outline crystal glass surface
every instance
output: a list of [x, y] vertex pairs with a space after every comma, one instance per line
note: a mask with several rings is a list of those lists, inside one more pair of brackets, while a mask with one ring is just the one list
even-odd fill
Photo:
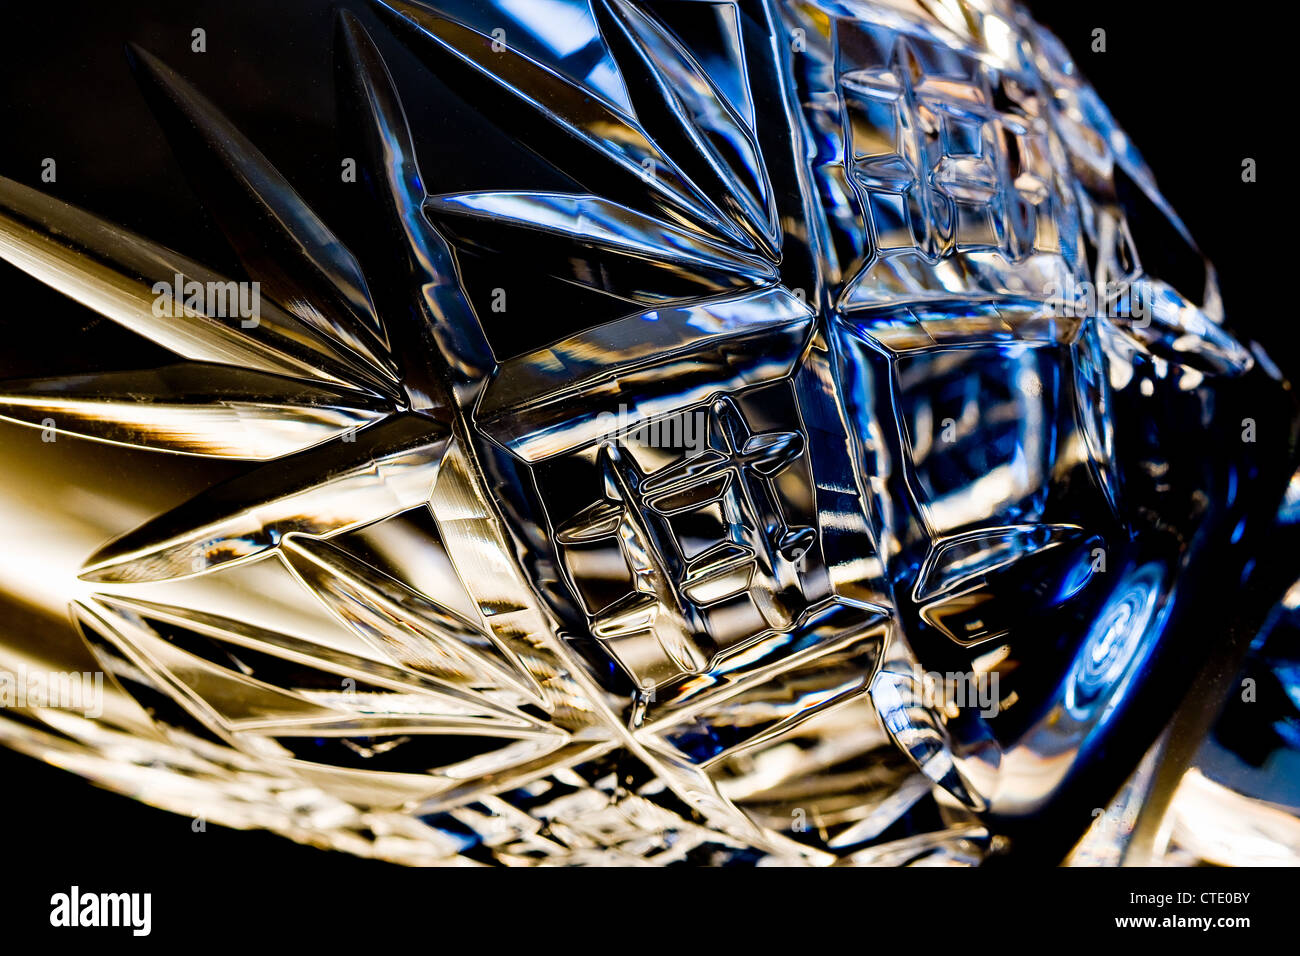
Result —
[[[229, 254], [206, 264], [33, 180], [0, 179], [0, 281], [28, 296], [61, 293], [92, 330], [56, 349], [14, 344], [0, 366], [1, 670], [22, 675], [103, 674], [95, 707], [28, 698], [0, 706], [0, 742], [163, 808], [405, 864], [978, 864], [991, 854], [1055, 860], [1086, 862], [1296, 861], [1300, 799], [1276, 781], [1300, 779], [1295, 592], [1236, 599], [1273, 531], [1295, 525], [1294, 400], [1273, 364], [1234, 337], [1210, 267], [1157, 189], [1151, 172], [1053, 36], [1003, 0], [737, 0], [730, 2], [379, 0], [331, 14], [335, 129], [261, 137], [176, 59], [134, 42], [119, 67], [137, 83], [139, 135], [161, 135]], [[1179, 753], [1210, 726], [1245, 645], [1227, 635], [1238, 614], [1261, 628], [1245, 665], [1290, 696], [1262, 739], [1228, 708], [1200, 751]], [[305, 186], [282, 166], [300, 153], [328, 170]], [[1253, 776], [1237, 758], [1264, 738]]]

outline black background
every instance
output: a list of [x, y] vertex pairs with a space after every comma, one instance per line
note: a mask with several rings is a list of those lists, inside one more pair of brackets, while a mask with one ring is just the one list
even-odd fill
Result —
[[[1294, 220], [1282, 137], [1294, 131], [1292, 96], [1283, 82], [1299, 52], [1282, 48], [1295, 31], [1258, 7], [1108, 0], [1068, 5], [1059, 1], [1030, 3], [1037, 18], [1056, 32], [1151, 165], [1163, 192], [1219, 271], [1226, 309], [1237, 328], [1262, 343], [1292, 377], [1300, 351], [1293, 347], [1295, 318], [1284, 290], [1292, 279], [1288, 227]], [[259, 874], [300, 873], [337, 885], [390, 872], [386, 865], [299, 846], [270, 834], [234, 832], [212, 825], [196, 835], [188, 817], [174, 816], [96, 789], [78, 778], [6, 751], [0, 751], [0, 832], [6, 858], [27, 860], [42, 873], [47, 865], [63, 889], [81, 874], [112, 873], [125, 865], [155, 874], [154, 880], [206, 880], [255, 869]], [[177, 203], [185, 215], [202, 216], [175, 173], [151, 168], [165, 148], [161, 142], [141, 142], [138, 155], [95, 154], [92, 145], [111, 133], [119, 103], [97, 91], [97, 70], [114, 73], [108, 89], [122, 82], [126, 64], [86, 54], [97, 26], [118, 15], [111, 4], [47, 4], [48, 10], [0, 11], [0, 172], [32, 184], [49, 145], [31, 142], [35, 124], [64, 138], [63, 149], [77, 159], [59, 168], [64, 198], [120, 220], [200, 259], [217, 257], [177, 224], [160, 236], [157, 220], [122, 206], [102, 186], [116, 176], [159, 177], [154, 192], [159, 204]], [[329, 93], [326, 64], [295, 62], [291, 47], [268, 76], [302, 75], [292, 83], [295, 93], [314, 98]], [[309, 21], [307, 10], [328, 21], [326, 5], [296, 2], [265, 6]], [[310, 134], [296, 129], [285, 148], [267, 148], [272, 160], [293, 167], [289, 156]], [[275, 114], [268, 109], [251, 135], [259, 144], [276, 143]], [[1258, 183], [1243, 183], [1240, 169], [1247, 156], [1258, 161]], [[1106, 29], [1107, 52], [1091, 52], [1092, 30]], [[147, 129], [147, 116], [133, 103], [131, 122]], [[224, 4], [197, 5], [217, 22]], [[259, 80], [251, 75], [229, 79], [247, 88]], [[178, 25], [193, 19], [179, 9], [173, 18]], [[259, 4], [233, 4], [229, 7], [257, 11]]]

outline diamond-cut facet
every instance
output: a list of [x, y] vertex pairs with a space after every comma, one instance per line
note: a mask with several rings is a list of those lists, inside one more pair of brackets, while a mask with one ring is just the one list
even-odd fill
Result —
[[[1010, 2], [550, 0], [546, 5], [379, 0], [337, 14], [334, 54], [344, 188], [360, 219], [311, 200], [172, 57], [133, 44], [124, 63], [231, 252], [232, 278], [34, 187], [0, 178], [0, 258], [54, 289], [172, 356], [168, 364], [132, 365], [128, 348], [82, 370], [18, 355], [0, 388], [12, 546], [31, 533], [59, 539], [26, 569], [0, 567], [3, 596], [29, 602], [61, 638], [7, 629], [0, 664], [92, 666], [110, 676], [110, 704], [94, 717], [45, 704], [0, 712], [0, 740], [163, 806], [407, 863], [976, 863], [991, 849], [1063, 855], [1141, 757], [1207, 651], [1204, 642], [1169, 650], [1204, 607], [1203, 580], [1243, 578], [1243, 530], [1271, 520], [1293, 463], [1258, 455], [1239, 436], [1247, 405], [1280, 433], [1295, 416], [1279, 385], [1226, 328], [1212, 276], [1140, 159], [1055, 41]], [[478, 133], [519, 153], [512, 181], [485, 181]], [[22, 490], [35, 482], [55, 494], [36, 509]], [[1213, 796], [1204, 786], [1184, 799], [1187, 815]]]

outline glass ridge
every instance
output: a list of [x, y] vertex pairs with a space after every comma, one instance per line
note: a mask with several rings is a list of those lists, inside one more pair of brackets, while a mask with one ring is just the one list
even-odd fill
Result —
[[[1054, 37], [1003, 0], [736, 0], [732, 2], [377, 0], [336, 14], [332, 57], [344, 193], [364, 224], [334, 232], [332, 208], [268, 158], [315, 146], [254, 138], [182, 64], [132, 43], [123, 62], [194, 193], [229, 245], [229, 262], [207, 266], [38, 186], [0, 177], [2, 281], [46, 285], [153, 350], [80, 369], [56, 349], [8, 360], [0, 389], [5, 475], [0, 501], [12, 553], [0, 569], [0, 672], [103, 675], [97, 710], [47, 699], [0, 706], [0, 742], [165, 809], [404, 864], [970, 865], [1014, 853], [1085, 862], [1297, 861], [1300, 803], [1260, 780], [1230, 780], [1213, 742], [1188, 764], [1166, 747], [1185, 695], [1214, 663], [1248, 654], [1208, 625], [1228, 582], [1247, 579], [1260, 540], [1295, 521], [1291, 454], [1254, 436], [1290, 433], [1298, 417], [1279, 373], [1232, 334], [1210, 267], [1156, 188], [1153, 175]], [[1244, 664], [1288, 690], [1274, 762], [1290, 767], [1300, 747], [1293, 588], [1272, 613]], [[428, 162], [422, 123], [442, 109], [460, 134]], [[494, 182], [485, 143], [507, 143], [516, 169]], [[516, 305], [521, 284], [550, 306]], [[1248, 835], [1222, 833], [1224, 806]]]

